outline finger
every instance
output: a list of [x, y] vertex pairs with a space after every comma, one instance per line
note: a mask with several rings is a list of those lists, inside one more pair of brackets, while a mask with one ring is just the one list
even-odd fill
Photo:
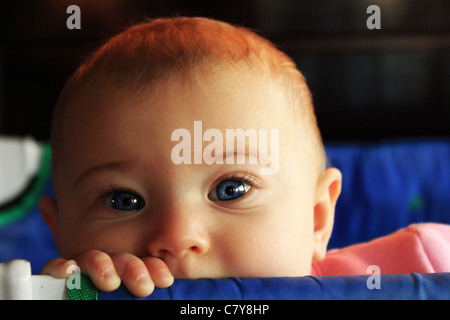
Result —
[[81, 269], [82, 273], [87, 274], [98, 289], [108, 292], [116, 289], [120, 286], [121, 280], [119, 276], [116, 271], [114, 264], [110, 256], [104, 252], [97, 250], [92, 250], [77, 257], [76, 260]]
[[168, 287], [172, 285], [174, 281], [174, 277], [165, 263], [165, 262], [158, 258], [154, 257], [146, 257], [141, 259], [146, 266], [154, 283], [156, 287], [160, 288], [164, 288]]
[[112, 253], [111, 256], [117, 271], [123, 283], [132, 294], [139, 297], [144, 297], [150, 295], [153, 291], [155, 286], [144, 262], [139, 258], [131, 254], [127, 253]]
[[74, 270], [72, 266], [77, 266], [77, 263], [73, 260], [68, 260], [61, 258], [55, 258], [46, 263], [43, 267], [40, 274], [43, 275], [49, 275], [55, 278], [62, 279], [67, 278], [71, 276]]

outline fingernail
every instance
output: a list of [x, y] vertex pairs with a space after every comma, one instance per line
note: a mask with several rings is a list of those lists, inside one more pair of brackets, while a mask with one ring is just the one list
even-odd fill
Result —
[[151, 277], [147, 274], [142, 274], [140, 275], [139, 275], [137, 279], [136, 279], [138, 287], [141, 292], [138, 294], [143, 294], [141, 295], [146, 296], [150, 294], [154, 289], [154, 285], [152, 281], [151, 282]]
[[117, 274], [114, 270], [106, 270], [103, 275], [103, 279], [110, 281], [117, 281], [119, 278]]
[[64, 263], [69, 266], [70, 265], [77, 265], [76, 261], [72, 259], [68, 260]]
[[161, 268], [157, 271], [158, 273], [158, 277], [161, 278], [172, 279], [173, 277], [173, 276], [170, 271], [166, 268]]
[[139, 284], [147, 285], [150, 281], [151, 279], [149, 275], [145, 273], [143, 273], [139, 275], [136, 280]]

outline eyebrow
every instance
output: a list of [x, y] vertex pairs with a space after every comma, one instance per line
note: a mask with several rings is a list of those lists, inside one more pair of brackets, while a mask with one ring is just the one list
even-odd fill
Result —
[[[218, 160], [223, 160], [223, 165], [237, 164], [238, 157], [243, 157], [248, 160], [243, 164], [249, 164], [250, 159], [257, 164], [266, 167], [270, 166], [268, 158], [270, 158], [265, 155], [261, 155], [256, 152], [256, 154], [247, 151], [247, 150], [243, 153], [239, 152], [235, 150], [234, 152], [227, 152], [225, 151], [220, 153], [220, 152], [216, 155], [211, 157], [207, 156], [206, 159], [203, 154], [203, 163], [208, 161], [215, 162]], [[226, 163], [227, 157], [232, 158], [234, 163]]]
[[82, 172], [76, 180], [74, 184], [76, 186], [77, 186], [90, 175], [93, 175], [103, 171], [125, 171], [130, 169], [133, 165], [131, 161], [115, 161], [117, 162], [113, 162], [97, 165], [86, 170]]

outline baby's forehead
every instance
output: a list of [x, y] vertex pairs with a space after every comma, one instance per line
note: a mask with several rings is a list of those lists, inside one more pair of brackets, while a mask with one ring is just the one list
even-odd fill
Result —
[[[123, 79], [104, 74], [97, 74], [80, 86], [73, 96], [68, 107], [74, 111], [83, 111], [83, 106], [91, 102], [101, 102], [97, 107], [101, 107], [103, 101], [107, 101], [114, 97], [125, 100], [152, 100], [156, 97], [175, 97], [182, 92], [184, 96], [190, 96], [194, 99], [197, 95], [202, 97], [215, 94], [217, 99], [221, 99], [225, 95], [236, 98], [237, 96], [266, 100], [270, 98], [278, 101], [277, 105], [273, 105], [273, 110], [285, 102], [286, 91], [282, 83], [275, 81], [267, 70], [260, 68], [253, 68], [244, 63], [229, 64], [221, 62], [209, 63], [198, 63], [182, 70], [176, 69], [169, 71], [162, 76], [137, 84], [131, 84], [126, 80], [127, 76]], [[215, 111], [212, 107], [204, 104], [205, 108]], [[224, 112], [221, 108], [216, 112]]]
[[[194, 122], [201, 122], [203, 130], [218, 129], [224, 136], [227, 130], [241, 129], [246, 130], [281, 130], [283, 142], [287, 143], [285, 136], [294, 136], [298, 142], [311, 137], [312, 124], [307, 122], [302, 124], [295, 120], [296, 116], [295, 106], [291, 104], [281, 83], [273, 80], [270, 75], [261, 70], [249, 69], [247, 65], [231, 65], [223, 64], [196, 65], [187, 73], [175, 71], [160, 79], [155, 80], [139, 89], [129, 87], [123, 83], [103, 79], [85, 87], [69, 106], [71, 110], [66, 116], [66, 121], [70, 121], [71, 133], [84, 130], [88, 119], [99, 119], [107, 117], [117, 108], [125, 111], [121, 115], [123, 121], [130, 114], [142, 113], [142, 118], [150, 114], [157, 126], [170, 127], [172, 131], [178, 128], [184, 128], [193, 132]], [[131, 123], [128, 130], [136, 130]], [[170, 138], [171, 130], [165, 133]], [[103, 134], [97, 130], [93, 134]], [[183, 119], [190, 119], [187, 124]], [[70, 134], [73, 139], [76, 135]]]

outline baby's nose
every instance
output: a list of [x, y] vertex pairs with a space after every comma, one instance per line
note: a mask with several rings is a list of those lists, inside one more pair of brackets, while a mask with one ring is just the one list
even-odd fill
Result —
[[209, 251], [210, 245], [210, 241], [208, 233], [205, 227], [205, 223], [199, 214], [181, 211], [175, 212], [165, 212], [159, 217], [158, 226], [149, 241], [147, 249], [150, 255], [164, 260], [168, 258], [181, 258], [187, 255], [202, 255]]

